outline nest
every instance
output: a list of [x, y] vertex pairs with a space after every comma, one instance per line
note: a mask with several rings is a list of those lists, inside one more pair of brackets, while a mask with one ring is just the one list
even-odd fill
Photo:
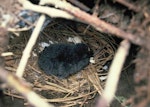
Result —
[[[105, 80], [101, 80], [100, 78], [104, 76], [107, 76], [107, 72], [103, 68], [106, 63], [112, 60], [113, 57], [115, 53], [116, 47], [114, 39], [109, 36], [105, 34], [103, 34], [86, 25], [79, 23], [76, 24], [76, 29], [74, 29], [64, 21], [53, 20], [43, 31], [42, 31], [34, 48], [31, 54], [31, 56], [28, 62], [28, 64], [25, 70], [24, 78], [29, 82], [30, 82], [32, 86], [34, 91], [38, 93], [49, 102], [50, 102], [57, 106], [64, 106], [66, 107], [80, 105], [80, 106], [89, 105], [91, 100], [94, 103], [93, 99], [97, 97], [96, 96], [97, 94], [101, 94], [104, 86], [105, 84]], [[57, 43], [61, 42], [62, 43], [68, 43], [68, 38], [71, 37], [76, 37], [77, 35], [80, 39], [81, 37], [82, 42], [88, 45], [94, 52], [94, 56], [95, 64], [90, 64], [85, 68], [81, 71], [65, 79], [61, 79], [51, 75], [46, 75], [43, 71], [39, 69], [38, 64], [37, 66], [38, 55], [42, 48], [39, 44], [43, 42], [49, 44], [50, 42]], [[15, 72], [19, 63], [21, 56], [22, 53], [27, 43], [31, 33], [30, 31], [25, 31], [27, 32], [21, 32], [19, 37], [14, 36], [10, 40], [9, 51], [13, 52], [15, 56], [7, 57], [6, 60], [6, 69], [7, 69], [12, 72]], [[16, 93], [11, 92], [13, 96], [15, 95], [16, 97]], [[6, 93], [11, 93], [7, 91]]]

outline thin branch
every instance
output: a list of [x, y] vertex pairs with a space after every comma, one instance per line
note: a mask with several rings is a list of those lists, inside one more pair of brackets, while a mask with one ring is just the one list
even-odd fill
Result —
[[76, 6], [77, 6], [83, 10], [88, 12], [88, 11], [92, 10], [91, 9], [82, 3], [77, 0], [66, 0], [68, 1], [75, 5]]
[[15, 55], [11, 52], [5, 52], [0, 55], [3, 57]]
[[31, 36], [25, 49], [24, 50], [20, 63], [17, 69], [16, 75], [19, 77], [22, 77], [24, 72], [24, 70], [26, 66], [28, 60], [30, 56], [30, 54], [35, 43], [37, 39], [43, 24], [46, 18], [45, 19], [45, 15], [41, 15], [41, 16], [38, 21], [36, 26]]
[[[99, 6], [100, 0], [97, 0], [93, 9], [93, 14], [92, 15], [97, 17], [99, 12], [98, 9], [99, 11]], [[86, 32], [90, 27], [92, 25], [88, 25], [84, 31], [85, 34]]]
[[[104, 91], [102, 95], [102, 97], [99, 102], [98, 107], [106, 107], [106, 105], [110, 104], [112, 101], [114, 97], [117, 87], [118, 81], [120, 77], [121, 70], [124, 64], [126, 57], [128, 54], [130, 46], [130, 44], [128, 40], [123, 40], [121, 43], [120, 47], [119, 47], [112, 63], [109, 71], [108, 78], [106, 82], [106, 85]], [[107, 104], [104, 104], [105, 103]]]
[[125, 0], [115, 0], [115, 2], [117, 2], [127, 7], [129, 7], [127, 8], [136, 12], [139, 12], [140, 10], [140, 8], [136, 6], [134, 6], [134, 5], [130, 3]]
[[97, 0], [94, 7], [93, 11], [93, 15], [96, 16], [98, 16], [99, 12], [99, 8], [100, 8], [99, 4], [101, 0]]
[[23, 5], [24, 9], [28, 9], [33, 11], [41, 13], [46, 14], [51, 17], [59, 17], [69, 19], [74, 19], [74, 16], [73, 16], [62, 10], [57, 9], [49, 7], [36, 5], [33, 4], [27, 0], [19, 0], [22, 5]]
[[15, 89], [20, 93], [27, 99], [30, 104], [36, 107], [55, 107], [52, 105], [47, 103], [47, 102], [34, 92], [33, 92], [29, 86], [28, 86], [26, 82], [19, 78], [15, 75], [11, 74], [6, 70], [4, 68], [0, 67], [0, 79], [6, 83], [11, 87]]

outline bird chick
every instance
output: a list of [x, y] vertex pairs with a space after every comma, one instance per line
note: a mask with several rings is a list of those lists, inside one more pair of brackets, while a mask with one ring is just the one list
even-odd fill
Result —
[[39, 54], [39, 58], [38, 63], [39, 67], [47, 74], [50, 75], [54, 75], [60, 78], [64, 78], [69, 76], [75, 73], [76, 73], [81, 70], [89, 64], [90, 57], [92, 57], [93, 53], [91, 50], [89, 50], [88, 46], [82, 43], [74, 44], [66, 44], [60, 43], [58, 44], [53, 44], [48, 47], [47, 47]]

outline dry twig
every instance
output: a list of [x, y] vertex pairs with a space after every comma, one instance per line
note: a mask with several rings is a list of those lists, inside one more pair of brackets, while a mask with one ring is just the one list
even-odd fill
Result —
[[106, 82], [106, 85], [103, 93], [102, 96], [101, 100], [99, 102], [98, 107], [105, 107], [112, 102], [113, 99], [117, 88], [118, 81], [120, 76], [121, 70], [125, 61], [126, 57], [127, 56], [129, 51], [130, 45], [129, 41], [125, 40], [122, 42], [121, 43], [120, 47], [119, 47], [117, 52], [112, 63], [109, 71], [108, 78]]
[[89, 10], [90, 12], [90, 8], [83, 4], [77, 0], [66, 0], [68, 1], [75, 5], [79, 7], [83, 10], [88, 12]]
[[130, 3], [125, 0], [114, 0], [117, 2], [127, 7], [129, 8], [127, 9], [130, 9], [136, 12], [139, 12], [140, 10], [140, 8], [136, 6], [134, 6], [134, 5]]
[[16, 74], [18, 77], [22, 77], [24, 72], [24, 70], [26, 66], [28, 60], [30, 56], [30, 54], [35, 43], [37, 39], [43, 24], [45, 20], [45, 15], [42, 15], [39, 19], [39, 20], [34, 30], [28, 43], [25, 49], [24, 50], [23, 55], [20, 62], [19, 67], [18, 66]]
[[27, 0], [19, 0], [19, 2], [23, 5], [24, 9], [28, 9], [33, 11], [41, 13], [46, 14], [51, 17], [59, 17], [68, 19], [72, 19], [75, 17], [62, 10], [57, 9], [49, 7], [44, 6], [40, 6], [32, 4], [32, 3]]
[[25, 97], [29, 102], [31, 104], [36, 107], [54, 107], [54, 106], [45, 102], [43, 98], [42, 100], [35, 92], [33, 92], [27, 84], [28, 83], [26, 83], [22, 80], [16, 76], [9, 73], [8, 72], [8, 71], [1, 67], [0, 68], [0, 76], [1, 80], [8, 84], [10, 86], [15, 89]]

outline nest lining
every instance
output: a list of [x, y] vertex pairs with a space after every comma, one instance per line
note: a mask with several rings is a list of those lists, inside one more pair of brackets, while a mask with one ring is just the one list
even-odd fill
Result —
[[[36, 45], [35, 45], [27, 66], [25, 70], [24, 78], [32, 84], [33, 90], [34, 90], [42, 96], [49, 102], [54, 103], [57, 105], [62, 106], [67, 106], [86, 105], [90, 99], [94, 99], [97, 93], [101, 94], [104, 86], [105, 84], [105, 80], [101, 82], [100, 77], [103, 75], [107, 75], [107, 72], [104, 71], [103, 68], [104, 65], [113, 58], [115, 51], [115, 41], [110, 37], [97, 31], [92, 28], [86, 29], [86, 25], [82, 24], [77, 24], [77, 29], [75, 30], [63, 22], [55, 21], [49, 24], [41, 33], [37, 42]], [[67, 39], [70, 37], [76, 37], [76, 36], [80, 37], [83, 43], [87, 44], [94, 52], [95, 56], [94, 57], [96, 63], [95, 64], [91, 64], [76, 74], [73, 75], [66, 79], [60, 79], [56, 77], [51, 75], [49, 76], [39, 69], [38, 65], [37, 67], [38, 54], [41, 50], [39, 44], [40, 42], [44, 42], [48, 43], [51, 41], [54, 43], [68, 43]], [[12, 72], [14, 72], [16, 69], [18, 65], [23, 50], [30, 36], [31, 32], [27, 31], [28, 32], [21, 32], [20, 36], [10, 40], [9, 51], [12, 51], [15, 55], [10, 58], [5, 58], [8, 59], [12, 59], [10, 60], [6, 60], [6, 68]], [[83, 32], [86, 30], [85, 34]]]

